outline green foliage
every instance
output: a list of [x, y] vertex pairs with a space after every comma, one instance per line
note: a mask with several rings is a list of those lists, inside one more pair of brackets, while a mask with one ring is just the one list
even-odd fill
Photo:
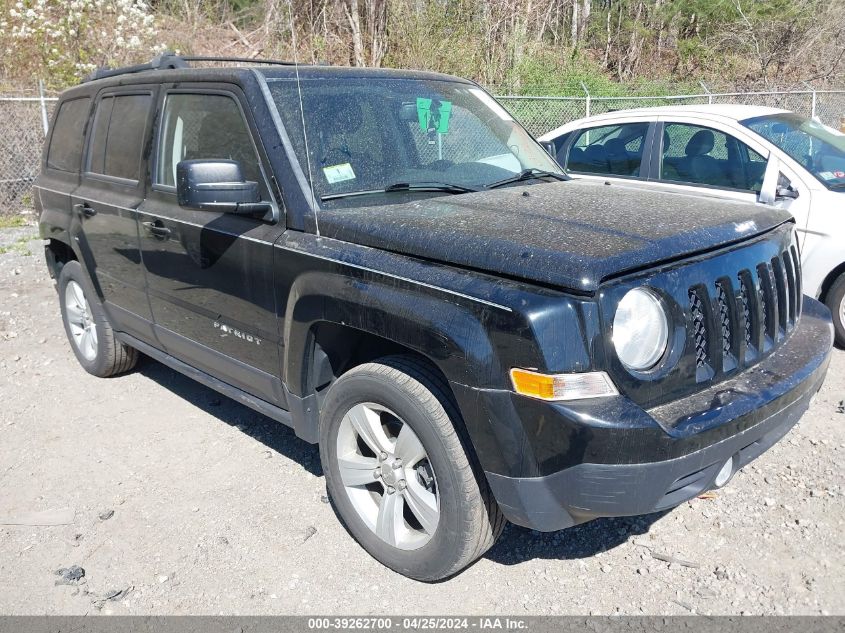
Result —
[[5, 229], [22, 227], [27, 225], [26, 219], [20, 215], [0, 215], [0, 229]]
[[[96, 65], [133, 63], [150, 58], [165, 47], [197, 54], [293, 58], [294, 51], [300, 61], [348, 64], [357, 60], [391, 67], [427, 69], [467, 77], [501, 92], [518, 94], [583, 95], [582, 82], [596, 95], [623, 96], [647, 91], [674, 92], [688, 88], [699, 91], [698, 80], [721, 84], [790, 83], [815, 77], [845, 78], [845, 57], [841, 55], [845, 26], [841, 6], [826, 0], [482, 0], [150, 0], [45, 0], [0, 0], [0, 66], [6, 79], [31, 82], [32, 77], [44, 78], [54, 88], [74, 83]], [[287, 13], [292, 10], [294, 34]]]
[[0, 34], [7, 45], [3, 51], [3, 63], [8, 67], [27, 71], [47, 80], [49, 85], [61, 87], [76, 82], [98, 66], [122, 60], [144, 50], [145, 55], [161, 49], [155, 41], [156, 34], [155, 17], [143, 0], [3, 0], [5, 5], [0, 25]]

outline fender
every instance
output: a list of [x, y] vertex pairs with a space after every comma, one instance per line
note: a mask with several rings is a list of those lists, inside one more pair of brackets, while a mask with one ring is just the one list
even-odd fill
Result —
[[278, 306], [284, 306], [282, 374], [297, 434], [306, 439], [319, 437], [319, 405], [311, 378], [315, 327], [323, 322], [347, 327], [391, 341], [430, 360], [449, 381], [467, 430], [481, 458], [484, 469], [493, 472], [509, 472], [530, 457], [521, 453], [528, 448], [524, 429], [513, 416], [490, 416], [473, 402], [476, 390], [510, 393], [509, 368], [517, 366], [559, 370], [587, 370], [591, 365], [589, 328], [584, 328], [584, 320], [597, 323], [594, 303], [575, 301], [588, 310], [572, 310], [573, 301], [564, 294], [489, 278], [480, 273], [453, 269], [394, 254], [300, 233], [281, 237], [274, 258], [278, 287]]
[[103, 301], [103, 293], [100, 285], [96, 277], [93, 273], [94, 267], [90, 248], [83, 230], [81, 221], [76, 213], [59, 211], [53, 208], [44, 208], [39, 215], [39, 233], [42, 239], [54, 240], [62, 243], [69, 247], [80, 264], [100, 300]]

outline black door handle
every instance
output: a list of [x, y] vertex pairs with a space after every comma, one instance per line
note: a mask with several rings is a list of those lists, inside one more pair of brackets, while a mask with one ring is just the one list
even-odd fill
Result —
[[98, 212], [93, 208], [86, 202], [84, 203], [78, 203], [74, 205], [74, 209], [76, 210], [84, 216], [89, 218], [95, 216]]
[[163, 239], [169, 236], [171, 232], [171, 230], [160, 223], [160, 221], [152, 222], [154, 221], [146, 221], [141, 223], [149, 233], [155, 237]]

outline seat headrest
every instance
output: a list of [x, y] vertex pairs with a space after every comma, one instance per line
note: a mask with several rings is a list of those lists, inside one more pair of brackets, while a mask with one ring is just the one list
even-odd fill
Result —
[[625, 145], [625, 141], [616, 137], [605, 142], [604, 146], [609, 156], [623, 156], [627, 155], [627, 151]]
[[685, 148], [685, 155], [688, 157], [706, 155], [714, 148], [715, 140], [713, 133], [708, 130], [699, 130], [689, 140]]

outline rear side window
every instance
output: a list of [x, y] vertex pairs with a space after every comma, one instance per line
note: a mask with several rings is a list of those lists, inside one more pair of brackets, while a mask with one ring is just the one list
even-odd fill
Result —
[[79, 172], [84, 136], [85, 125], [90, 107], [90, 98], [81, 98], [63, 102], [60, 106], [54, 125], [47, 156], [47, 167], [54, 169], [71, 172]]
[[148, 116], [152, 103], [152, 96], [148, 94], [139, 95], [121, 95], [105, 97], [99, 103], [95, 117], [91, 143], [88, 170], [93, 173], [138, 181]]
[[571, 146], [566, 159], [566, 170], [577, 172], [635, 177], [639, 176], [643, 153], [645, 139], [649, 126], [647, 122], [638, 123], [620, 124], [587, 129], [580, 132]]

